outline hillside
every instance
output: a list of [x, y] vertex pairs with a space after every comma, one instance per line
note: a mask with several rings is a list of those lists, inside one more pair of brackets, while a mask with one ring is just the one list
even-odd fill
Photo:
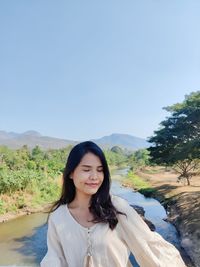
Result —
[[[9, 147], [15, 149], [22, 147], [23, 145], [27, 145], [31, 149], [37, 145], [44, 149], [57, 149], [65, 147], [70, 144], [75, 145], [78, 141], [73, 140], [61, 139], [47, 136], [43, 136], [39, 133], [35, 131], [27, 131], [23, 133], [8, 132], [4, 131], [0, 131], [0, 145], [4, 145]], [[129, 150], [134, 150], [148, 147], [148, 142], [144, 139], [130, 135], [124, 134], [119, 134], [115, 133], [108, 136], [105, 136], [99, 139], [94, 139], [90, 140], [93, 141], [99, 145], [104, 148], [110, 148], [116, 145]]]
[[35, 131], [28, 131], [20, 134], [11, 132], [0, 131], [0, 145], [5, 145], [9, 147], [9, 148], [16, 149], [22, 147], [23, 145], [27, 145], [31, 149], [37, 145], [46, 150], [47, 149], [57, 149], [62, 148], [75, 143], [75, 141], [56, 138], [53, 137], [43, 136], [39, 133]]
[[108, 136], [105, 136], [99, 139], [93, 139], [93, 141], [100, 145], [111, 147], [116, 145], [129, 149], [134, 150], [142, 148], [146, 148], [150, 145], [149, 144], [145, 139], [141, 138], [126, 134], [120, 134], [114, 133]]

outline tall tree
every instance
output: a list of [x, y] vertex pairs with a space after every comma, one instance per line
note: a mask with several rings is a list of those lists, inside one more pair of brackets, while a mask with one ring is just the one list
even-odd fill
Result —
[[178, 180], [183, 178], [187, 179], [188, 186], [190, 183], [190, 178], [194, 175], [198, 173], [200, 161], [200, 91], [198, 91], [186, 96], [184, 101], [165, 108], [163, 108], [172, 114], [160, 123], [161, 127], [160, 129], [154, 132], [154, 136], [149, 138], [149, 142], [153, 144], [149, 149], [152, 161], [158, 164], [173, 165], [179, 174]]

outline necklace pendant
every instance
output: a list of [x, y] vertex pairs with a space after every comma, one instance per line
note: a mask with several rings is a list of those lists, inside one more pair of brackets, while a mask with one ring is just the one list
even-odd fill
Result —
[[89, 253], [85, 256], [84, 263], [84, 267], [93, 267], [94, 266], [93, 263], [93, 259], [91, 254]]

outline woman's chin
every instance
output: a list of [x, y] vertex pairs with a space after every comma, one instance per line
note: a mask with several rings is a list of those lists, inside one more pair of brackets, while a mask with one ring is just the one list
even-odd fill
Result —
[[93, 195], [97, 192], [99, 188], [92, 188], [88, 189], [84, 192], [87, 193], [89, 195]]

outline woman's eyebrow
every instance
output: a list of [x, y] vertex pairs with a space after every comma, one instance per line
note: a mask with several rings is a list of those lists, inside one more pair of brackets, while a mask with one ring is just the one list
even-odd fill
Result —
[[[80, 166], [90, 168], [93, 166], [84, 164]], [[96, 167], [98, 168], [102, 168], [104, 166], [100, 165], [98, 166]]]
[[91, 165], [90, 165], [89, 165], [84, 164], [80, 166], [84, 167], [91, 167]]

